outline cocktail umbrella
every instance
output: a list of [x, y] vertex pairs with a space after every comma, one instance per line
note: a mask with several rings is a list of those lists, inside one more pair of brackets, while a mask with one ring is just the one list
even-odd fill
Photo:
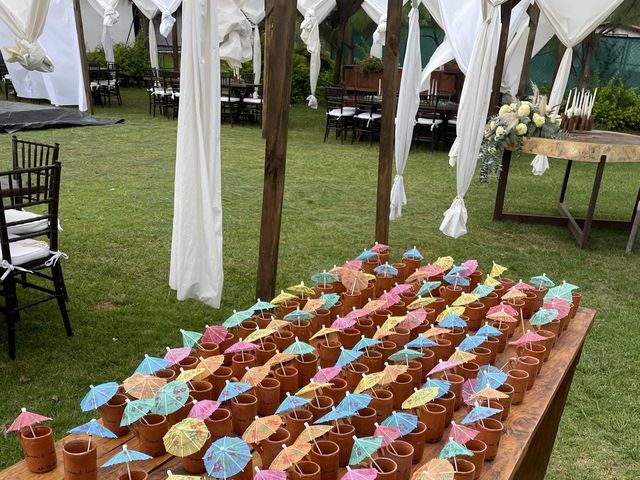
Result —
[[449, 432], [449, 438], [453, 438], [453, 440], [459, 444], [463, 445], [477, 436], [479, 432], [471, 428], [457, 424], [454, 420], [451, 423], [451, 428]]
[[336, 407], [337, 411], [338, 410], [349, 412], [353, 412], [352, 415], [356, 413], [360, 410], [367, 407], [371, 401], [371, 396], [363, 393], [353, 394], [347, 391], [345, 397], [341, 401]]
[[494, 261], [493, 260], [493, 264], [491, 270], [489, 274], [490, 277], [497, 278], [501, 276], [502, 274], [508, 270], [508, 268], [498, 264]]
[[260, 340], [270, 335], [271, 335], [277, 331], [276, 329], [268, 328], [258, 328], [251, 333], [245, 338], [245, 342], [255, 342], [256, 340]]
[[432, 325], [430, 329], [425, 332], [424, 331], [421, 335], [425, 337], [426, 338], [437, 338], [438, 335], [441, 335], [449, 332], [449, 329], [438, 327]]
[[150, 375], [154, 373], [159, 370], [163, 369], [169, 366], [169, 362], [163, 358], [155, 357], [145, 354], [143, 359], [136, 369], [134, 373], [140, 373]]
[[139, 461], [148, 460], [152, 458], [152, 457], [144, 453], [133, 450], [129, 450], [126, 444], [122, 446], [122, 451], [118, 453], [105, 463], [100, 466], [103, 467], [107, 467], [124, 463], [126, 464], [127, 471], [129, 480], [132, 480], [130, 467], [129, 464], [134, 461]]
[[558, 317], [558, 310], [554, 309], [549, 309], [541, 308], [530, 318], [530, 324], [533, 326], [542, 326], [550, 323]]
[[297, 355], [292, 354], [288, 353], [282, 353], [276, 350], [276, 354], [272, 357], [266, 362], [265, 362], [264, 366], [269, 366], [271, 369], [274, 366], [281, 365], [290, 361], [294, 359]]
[[314, 380], [310, 380], [310, 382], [306, 385], [296, 392], [296, 396], [303, 396], [311, 394], [313, 395], [319, 390], [332, 386], [332, 384], [328, 382], [315, 382]]
[[217, 325], [211, 326], [207, 325], [205, 331], [201, 340], [204, 343], [212, 343], [218, 345], [224, 341], [228, 332], [228, 328], [222, 325]]
[[433, 266], [434, 265], [438, 266], [445, 270], [447, 270], [451, 268], [454, 264], [455, 260], [450, 256], [446, 256], [444, 257], [440, 257], [433, 262]]
[[336, 422], [337, 427], [337, 420], [353, 416], [356, 412], [341, 409], [339, 410], [335, 407], [331, 406], [331, 411], [315, 421], [314, 420], [314, 424], [319, 424], [332, 422]]
[[390, 294], [399, 295], [413, 288], [410, 284], [400, 284], [396, 283], [389, 291]]
[[227, 479], [237, 474], [245, 469], [251, 457], [251, 452], [247, 443], [236, 437], [222, 437], [214, 442], [208, 449], [203, 458], [206, 470], [209, 475], [218, 479]]
[[186, 382], [188, 383], [195, 379], [196, 380], [200, 380], [205, 378], [209, 376], [208, 371], [204, 368], [198, 368], [185, 370], [182, 368], [180, 368], [180, 372], [176, 379], [176, 380]]
[[547, 301], [553, 298], [561, 298], [566, 301], [570, 303], [572, 302], [572, 292], [580, 287], [563, 281], [563, 283], [554, 287], [549, 289], [544, 298], [544, 301]]
[[406, 347], [419, 349], [430, 348], [438, 345], [437, 343], [420, 335], [406, 344]]
[[328, 272], [325, 269], [324, 271], [312, 275], [311, 278], [312, 281], [318, 284], [322, 284], [326, 288], [327, 283], [333, 283], [339, 281], [339, 277], [334, 273]]
[[171, 427], [168, 432], [164, 435], [163, 440], [167, 452], [178, 457], [185, 457], [197, 452], [204, 446], [210, 435], [209, 431], [203, 420], [195, 418], [186, 418]]
[[[430, 277], [429, 273], [419, 268], [413, 272], [405, 279], [405, 283], [411, 284], [417, 281], [423, 280]], [[422, 292], [425, 293], [427, 292]]]
[[241, 340], [237, 342], [228, 347], [223, 353], [228, 354], [234, 353], [251, 351], [257, 349], [258, 347], [256, 344]]
[[375, 480], [379, 472], [374, 468], [366, 468], [352, 469], [348, 466], [346, 466], [347, 472], [342, 476], [340, 480]]
[[144, 399], [153, 398], [157, 391], [166, 384], [166, 379], [150, 375], [147, 375], [139, 373], [135, 373], [123, 381], [123, 386], [127, 394], [137, 399]]
[[492, 326], [487, 322], [485, 322], [485, 323], [476, 333], [476, 335], [479, 335], [487, 337], [491, 336], [496, 337], [502, 335], [502, 332], [498, 329]]
[[467, 322], [460, 317], [459, 314], [452, 313], [438, 320], [438, 325], [443, 328], [451, 329], [456, 328], [463, 328], [467, 327]]
[[310, 337], [310, 341], [320, 337], [324, 337], [328, 342], [328, 335], [339, 332], [340, 330], [335, 328], [329, 327], [324, 326], [326, 325], [322, 325], [321, 329], [316, 332], [315, 334]]
[[383, 308], [386, 302], [382, 299], [376, 299], [372, 300], [370, 299], [362, 308], [367, 311], [372, 312], [377, 310]]
[[[381, 371], [368, 374], [362, 374], [362, 378], [354, 390], [354, 393], [360, 393], [373, 388], [378, 385], [379, 385], [381, 380], [385, 373]], [[375, 396], [374, 392], [371, 393]]]
[[454, 353], [446, 361], [453, 362], [458, 362], [465, 363], [474, 360], [477, 356], [470, 352], [462, 350], [456, 347]]
[[370, 310], [367, 310], [363, 308], [357, 309], [354, 306], [351, 311], [344, 317], [347, 319], [353, 319], [357, 320], [361, 318], [363, 318], [367, 316], [371, 313]]
[[455, 315], [459, 317], [464, 314], [465, 307], [459, 306], [448, 306], [436, 317], [436, 322], [440, 322], [444, 319], [452, 315]]
[[434, 387], [438, 388], [438, 392], [436, 398], [440, 398], [448, 392], [450, 388], [450, 383], [444, 380], [428, 378], [423, 386], [427, 388]]
[[298, 337], [295, 337], [295, 341], [284, 350], [284, 354], [285, 353], [296, 355], [304, 355], [315, 352], [315, 348], [311, 345], [305, 342], [300, 341]]
[[294, 295], [283, 290], [281, 290], [281, 293], [275, 297], [269, 302], [274, 305], [284, 304], [286, 305], [288, 301], [295, 300], [297, 297]]
[[315, 314], [316, 310], [323, 308], [324, 302], [323, 300], [319, 299], [309, 298], [305, 304], [303, 308], [304, 311], [310, 313]]
[[250, 368], [246, 366], [246, 372], [243, 376], [240, 381], [251, 385], [255, 387], [261, 383], [269, 374], [271, 369], [267, 366], [262, 365]]
[[403, 328], [407, 328], [408, 330], [412, 330], [423, 324], [426, 319], [427, 313], [423, 308], [419, 308], [408, 312], [399, 326]]
[[469, 456], [473, 456], [474, 454], [471, 450], [467, 449], [464, 445], [457, 443], [451, 436], [445, 446], [444, 446], [439, 455], [439, 458], [446, 459], [453, 458], [455, 470], [457, 471], [458, 469], [456, 457], [462, 455]]
[[294, 321], [309, 320], [313, 319], [314, 315], [308, 311], [302, 310], [298, 307], [293, 311], [284, 316], [284, 320], [292, 322]]
[[18, 416], [7, 429], [7, 432], [19, 431], [25, 428], [29, 427], [34, 438], [36, 437], [35, 433], [32, 427], [37, 424], [46, 421], [52, 420], [52, 418], [43, 416], [29, 411], [25, 407], [21, 408], [21, 412]]
[[481, 422], [485, 419], [490, 417], [500, 412], [500, 410], [488, 407], [482, 406], [475, 402], [473, 409], [465, 416], [461, 422], [464, 426], [465, 425], [476, 422]]
[[359, 438], [355, 436], [353, 436], [354, 443], [352, 449], [349, 461], [349, 465], [355, 465], [360, 463], [369, 457], [375, 463], [375, 461], [372, 456], [382, 445], [383, 438], [378, 436], [364, 437]]
[[462, 364], [459, 362], [443, 361], [441, 358], [436, 365], [428, 372], [427, 376], [430, 376], [436, 373], [445, 372], [445, 379], [446, 377], [446, 371], [451, 369]]
[[488, 340], [488, 337], [479, 334], [473, 335], [467, 335], [458, 346], [458, 349], [462, 351], [468, 351], [478, 347]]
[[341, 367], [332, 366], [334, 367], [319, 368], [317, 373], [312, 378], [313, 381], [318, 382], [329, 382], [335, 378], [342, 371]]
[[522, 291], [531, 290], [535, 287], [525, 282], [521, 279], [517, 282], [517, 283], [512, 286], [512, 289], [516, 289]]
[[479, 298], [483, 298], [485, 297], [494, 291], [494, 287], [492, 286], [478, 284], [471, 293], [475, 295]]
[[426, 272], [428, 277], [436, 276], [444, 273], [445, 270], [449, 269], [453, 262], [452, 260], [450, 265], [445, 268], [444, 264], [431, 264], [425, 265], [419, 268], [420, 271]]
[[99, 423], [94, 419], [93, 419], [88, 422], [84, 424], [74, 428], [68, 431], [68, 433], [79, 434], [85, 434], [89, 436], [89, 441], [87, 447], [87, 452], [91, 449], [91, 439], [94, 435], [99, 437], [112, 439], [117, 437], [113, 432]]
[[173, 474], [171, 470], [167, 470], [167, 480], [202, 480], [202, 476], [185, 475]]
[[501, 282], [498, 280], [488, 275], [487, 276], [483, 284], [484, 285], [494, 287], [501, 285]]
[[508, 398], [508, 395], [493, 388], [486, 384], [485, 386], [475, 393], [469, 397], [473, 400], [484, 400], [503, 399]]
[[337, 316], [336, 320], [331, 324], [331, 328], [338, 330], [343, 330], [347, 328], [350, 328], [357, 323], [357, 319]]
[[195, 418], [203, 420], [207, 418], [211, 415], [220, 407], [220, 403], [216, 401], [206, 399], [204, 400], [194, 400], [193, 405], [188, 414], [188, 417]]
[[405, 345], [403, 348], [394, 353], [388, 357], [389, 360], [394, 361], [400, 361], [408, 363], [411, 359], [412, 360], [423, 357], [425, 355], [420, 351], [414, 350], [409, 348]]
[[489, 315], [492, 315], [496, 313], [505, 312], [514, 318], [518, 315], [518, 311], [514, 307], [510, 305], [505, 303], [501, 303], [501, 304], [490, 307], [487, 312], [487, 318], [493, 318]]
[[470, 259], [462, 263], [461, 265], [464, 269], [463, 274], [468, 277], [468, 276], [472, 274], [477, 270], [478, 266], [478, 261], [475, 259]]
[[303, 406], [311, 402], [311, 399], [296, 396], [292, 396], [289, 392], [286, 392], [286, 396], [282, 403], [278, 407], [275, 412], [277, 414], [283, 414], [289, 411], [293, 410], [295, 414], [295, 409]]
[[248, 310], [255, 313], [256, 311], [260, 311], [260, 312], [268, 310], [272, 310], [275, 306], [275, 305], [269, 302], [261, 301], [261, 299], [257, 299], [257, 302], [248, 309], [246, 310]]
[[415, 294], [419, 297], [422, 296], [428, 293], [431, 297], [432, 295], [432, 291], [442, 285], [440, 281], [423, 281], [421, 286], [417, 293]]
[[480, 384], [484, 385], [488, 385], [496, 389], [503, 385], [507, 379], [508, 375], [504, 372], [496, 367], [491, 365], [484, 365], [480, 367], [480, 369], [477, 378]]
[[384, 323], [379, 327], [383, 330], [392, 330], [404, 320], [406, 318], [403, 316], [388, 316]]
[[359, 351], [364, 349], [366, 350], [370, 347], [376, 346], [377, 345], [381, 343], [381, 341], [380, 340], [368, 338], [363, 335], [362, 335], [360, 340], [356, 343], [353, 349]]
[[189, 396], [189, 388], [185, 382], [175, 380], [168, 383], [158, 390], [154, 398], [154, 403], [150, 412], [162, 415], [167, 415], [175, 412], [184, 406], [188, 400]]
[[244, 382], [232, 382], [226, 379], [226, 383], [217, 400], [218, 402], [222, 403], [226, 401], [230, 400], [240, 395], [253, 388], [251, 384]]
[[369, 249], [377, 253], [383, 253], [388, 251], [389, 250], [389, 246], [385, 244], [377, 242], [375, 242], [373, 246]]
[[513, 300], [511, 301], [520, 300], [526, 297], [526, 293], [514, 287], [511, 287], [506, 293], [502, 295], [502, 299], [503, 301], [508, 300]]
[[438, 459], [433, 459], [426, 464], [416, 470], [412, 476], [411, 480], [453, 480], [455, 473], [454, 467], [447, 460], [436, 458]]
[[306, 297], [310, 297], [315, 294], [315, 290], [305, 285], [303, 281], [301, 281], [300, 284], [294, 285], [287, 288], [287, 291], [291, 292], [295, 294], [304, 299]]
[[256, 474], [254, 475], [253, 480], [287, 480], [287, 475], [285, 471], [281, 470], [267, 469], [261, 470], [257, 467], [255, 467]]
[[498, 321], [500, 325], [504, 322], [515, 322], [518, 320], [517, 319], [505, 311], [497, 311], [495, 312], [487, 315], [486, 317], [492, 320], [497, 321]]
[[218, 355], [206, 358], [200, 357], [200, 361], [197, 366], [197, 368], [201, 368], [206, 370], [209, 375], [213, 375], [215, 371], [216, 371], [223, 365], [224, 361], [224, 355]]
[[385, 367], [382, 371], [383, 375], [380, 382], [381, 385], [386, 385], [390, 383], [395, 382], [399, 375], [407, 372], [409, 366], [400, 364], [398, 365], [390, 365], [387, 363], [385, 363]]
[[273, 317], [265, 329], [269, 329], [279, 331], [285, 328], [291, 327], [290, 326], [290, 322], [285, 321], [280, 319], [275, 319], [277, 318]]
[[256, 444], [264, 440], [278, 431], [283, 422], [282, 418], [278, 415], [268, 415], [270, 416], [260, 417], [256, 416], [254, 421], [249, 425], [242, 435], [242, 439], [246, 442]]
[[561, 298], [554, 297], [543, 302], [542, 308], [547, 309], [555, 309], [558, 313], [558, 317], [562, 318], [568, 315], [571, 307], [570, 302], [567, 301]]
[[417, 426], [418, 420], [417, 416], [409, 413], [399, 412], [395, 411], [380, 424], [386, 426], [393, 427], [399, 430], [402, 436], [406, 435], [412, 432]]
[[345, 288], [350, 294], [354, 294], [366, 288], [368, 284], [368, 280], [364, 273], [357, 270], [345, 269], [341, 276], [341, 282]]
[[125, 407], [120, 424], [122, 426], [127, 426], [141, 419], [150, 412], [154, 405], [154, 399], [146, 399], [134, 400], [126, 399]]
[[375, 340], [379, 340], [394, 334], [394, 331], [389, 329], [383, 329], [379, 327], [377, 327], [375, 332], [372, 338]]
[[308, 455], [312, 447], [310, 443], [296, 443], [290, 446], [283, 445], [283, 448], [274, 459], [270, 465], [270, 469], [281, 470], [286, 470], [293, 467], [305, 457]]
[[401, 298], [400, 294], [396, 294], [391, 292], [387, 292], [385, 291], [379, 298], [385, 300], [385, 304], [383, 308], [388, 309], [389, 307], [394, 305], [400, 302]]
[[185, 347], [180, 347], [174, 348], [166, 347], [166, 353], [164, 358], [169, 362], [169, 365], [174, 365], [178, 363], [191, 354], [191, 348]]
[[510, 345], [518, 346], [522, 346], [536, 342], [546, 340], [546, 338], [534, 332], [527, 330], [527, 332], [525, 333], [515, 341], [510, 342], [509, 341]]
[[357, 350], [346, 349], [341, 346], [340, 348], [341, 350], [339, 358], [336, 362], [335, 366], [343, 367], [350, 364], [356, 360], [364, 354], [364, 352]]
[[374, 424], [376, 428], [374, 434], [374, 436], [382, 437], [382, 447], [387, 447], [402, 436], [401, 432], [397, 428], [389, 426], [381, 425], [376, 422]]
[[377, 274], [384, 276], [391, 277], [398, 275], [398, 269], [394, 267], [387, 262], [374, 268], [374, 272]]
[[436, 301], [436, 297], [429, 296], [423, 297], [418, 296], [418, 298], [410, 303], [407, 307], [407, 310], [410, 311], [426, 307], [432, 303]]
[[329, 425], [310, 425], [306, 422], [304, 422], [305, 428], [300, 434], [294, 442], [295, 444], [304, 443], [315, 442], [316, 439], [319, 438], [333, 430], [333, 426]]
[[452, 304], [454, 306], [464, 306], [477, 301], [479, 298], [479, 296], [473, 293], [464, 293], [458, 297]]
[[182, 329], [179, 330], [182, 336], [183, 342], [183, 346], [187, 348], [192, 348], [197, 345], [198, 345], [202, 338], [203, 334], [194, 331], [190, 331]]
[[555, 284], [552, 280], [547, 277], [546, 273], [541, 274], [543, 275], [535, 276], [531, 277], [530, 282], [532, 284], [539, 287], [551, 288], [555, 286]]
[[469, 378], [463, 383], [462, 388], [462, 397], [464, 402], [468, 405], [472, 405], [476, 402], [472, 397], [479, 389], [479, 383], [478, 379]]
[[425, 388], [424, 387], [420, 389], [414, 388], [414, 393], [405, 400], [402, 404], [402, 409], [406, 410], [410, 410], [414, 408], [418, 408], [423, 406], [435, 399], [437, 395], [439, 390], [437, 387], [433, 387]]
[[107, 403], [117, 392], [120, 384], [113, 382], [108, 382], [95, 386], [90, 384], [90, 389], [83, 399], [80, 404], [81, 410], [85, 412], [94, 410]]
[[332, 308], [334, 306], [340, 301], [340, 297], [338, 294], [334, 293], [327, 293], [320, 295], [320, 299], [324, 300], [323, 308], [328, 309]]
[[444, 275], [443, 279], [450, 284], [454, 285], [454, 287], [461, 286], [465, 287], [470, 285], [470, 280], [464, 276], [459, 272], [454, 272], [456, 273], [451, 273]]
[[254, 312], [250, 309], [241, 311], [238, 311], [234, 309], [233, 314], [224, 321], [222, 325], [227, 328], [233, 328], [238, 326], [247, 319], [251, 318]]
[[417, 248], [415, 245], [413, 248], [409, 249], [403, 253], [402, 258], [407, 258], [419, 260], [423, 260], [425, 258]]

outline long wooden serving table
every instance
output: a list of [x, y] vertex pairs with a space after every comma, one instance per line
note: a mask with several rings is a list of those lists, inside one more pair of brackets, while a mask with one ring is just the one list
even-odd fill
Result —
[[[558, 340], [551, 353], [549, 360], [543, 364], [540, 374], [531, 390], [527, 391], [524, 402], [520, 405], [512, 405], [501, 440], [497, 458], [491, 462], [485, 462], [481, 480], [527, 479], [532, 480], [544, 478], [567, 397], [586, 337], [597, 313], [592, 309], [580, 308]], [[56, 443], [58, 463], [56, 470], [43, 474], [33, 474], [28, 471], [24, 460], [0, 473], [0, 479], [13, 480], [63, 480], [62, 445], [72, 437], [66, 437]], [[167, 468], [176, 474], [186, 474], [179, 459], [167, 454], [150, 460], [135, 463], [134, 468], [147, 471], [151, 480], [165, 480]], [[136, 449], [138, 445], [137, 437], [130, 433], [122, 437], [111, 440], [96, 438], [92, 440], [98, 447], [98, 465], [104, 463], [126, 443], [130, 449]], [[439, 444], [427, 444], [422, 461], [414, 469], [438, 455], [445, 442], [444, 438]], [[104, 468], [99, 468], [98, 480], [114, 480], [123, 470], [124, 466]], [[501, 366], [514, 355], [513, 347], [507, 346], [506, 351], [498, 355], [496, 365]], [[454, 419], [459, 422], [466, 413], [464, 407], [455, 412]], [[259, 456], [254, 452], [254, 466], [260, 466]], [[519, 328], [515, 337], [521, 332]]]
[[[506, 150], [503, 155], [502, 166], [496, 197], [493, 220], [509, 220], [522, 223], [567, 226], [582, 249], [586, 247], [592, 227], [599, 227], [626, 230], [630, 229], [636, 214], [636, 206], [640, 200], [640, 188], [634, 203], [630, 221], [604, 220], [593, 219], [606, 163], [640, 163], [640, 136], [615, 132], [595, 131], [585, 131], [583, 132], [571, 132], [558, 139], [528, 138], [523, 140], [523, 153], [538, 154], [568, 160], [558, 202], [559, 216], [532, 215], [509, 213], [504, 212], [505, 195], [512, 155], [512, 151]], [[574, 217], [565, 203], [565, 197], [574, 161], [593, 163], [597, 163], [597, 167], [590, 199], [585, 217], [581, 218]]]

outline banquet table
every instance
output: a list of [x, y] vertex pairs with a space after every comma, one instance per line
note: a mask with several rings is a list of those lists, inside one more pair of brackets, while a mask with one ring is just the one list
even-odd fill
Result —
[[[621, 133], [593, 130], [595, 131], [577, 131], [564, 134], [559, 139], [537, 138], [528, 138], [523, 140], [522, 153], [538, 154], [568, 160], [557, 206], [559, 216], [506, 213], [504, 209], [506, 190], [512, 156], [512, 150], [505, 150], [502, 160], [502, 169], [498, 185], [494, 209], [493, 219], [497, 221], [509, 220], [522, 223], [567, 226], [582, 249], [587, 246], [592, 226], [623, 230], [630, 230], [635, 218], [637, 205], [640, 200], [640, 187], [633, 205], [631, 219], [628, 221], [595, 219], [594, 216], [601, 184], [606, 165], [613, 163], [640, 163], [640, 136]], [[585, 218], [576, 218], [570, 211], [565, 202], [573, 162], [597, 163], [596, 171]]]
[[[585, 308], [580, 308], [558, 340], [534, 385], [527, 393], [525, 400], [521, 405], [512, 405], [508, 419], [504, 422], [506, 432], [502, 435], [498, 457], [493, 462], [485, 462], [481, 479], [503, 480], [510, 479], [520, 479], [535, 480], [544, 478], [565, 404], [586, 337], [593, 323], [596, 311]], [[36, 480], [63, 480], [62, 447], [69, 437], [57, 441], [58, 465], [55, 470], [40, 475], [28, 472], [24, 460], [0, 472], [0, 480]], [[150, 480], [165, 479], [167, 468], [175, 474], [185, 474], [179, 459], [166, 454], [146, 461], [136, 462], [135, 468], [148, 471]], [[93, 438], [98, 450], [98, 465], [104, 463], [126, 442], [130, 449], [136, 449], [138, 442], [134, 435], [130, 433], [122, 437], [112, 440]], [[413, 467], [414, 469], [436, 457], [446, 441], [444, 438], [440, 443], [427, 444], [422, 461]], [[124, 467], [98, 468], [98, 480], [114, 480]], [[497, 365], [505, 364], [514, 353], [511, 346], [506, 351], [498, 355]], [[462, 407], [455, 412], [454, 418], [458, 423], [466, 413]], [[260, 466], [259, 456], [254, 452], [253, 465]], [[345, 469], [340, 469], [341, 476]]]

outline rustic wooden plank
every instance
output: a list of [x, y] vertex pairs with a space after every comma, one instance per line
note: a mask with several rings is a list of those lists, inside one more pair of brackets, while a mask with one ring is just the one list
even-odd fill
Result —
[[505, 60], [510, 27], [511, 13], [514, 6], [520, 0], [508, 0], [500, 6], [501, 10], [500, 18], [501, 20], [501, 29], [496, 63], [493, 78], [493, 83], [488, 114], [493, 115], [497, 113], [501, 102], [501, 85], [504, 69]]
[[527, 12], [529, 19], [529, 29], [527, 43], [523, 61], [523, 65], [519, 82], [518, 92], [517, 94], [519, 98], [524, 98], [525, 93], [526, 91], [529, 69], [533, 51], [539, 18], [540, 10], [537, 4], [533, 4], [528, 7]]
[[81, 13], [80, 0], [73, 0], [73, 4], [79, 52], [80, 56], [82, 73], [83, 73], [83, 86], [87, 103], [88, 113], [93, 114], [94, 113], [92, 93], [91, 92], [86, 47], [84, 34], [84, 30]]

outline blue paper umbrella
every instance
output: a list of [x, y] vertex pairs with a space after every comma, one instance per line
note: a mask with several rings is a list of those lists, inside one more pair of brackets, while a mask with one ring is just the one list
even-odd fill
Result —
[[83, 399], [80, 404], [81, 410], [85, 412], [97, 409], [99, 407], [107, 403], [117, 392], [120, 384], [113, 382], [109, 382], [96, 386], [90, 385], [90, 389]]
[[551, 288], [555, 286], [555, 284], [552, 280], [547, 277], [546, 273], [541, 274], [543, 275], [535, 276], [531, 277], [530, 282], [533, 285], [537, 285], [535, 286], [542, 287]]
[[68, 431], [68, 433], [81, 434], [87, 434], [87, 435], [113, 439], [117, 436], [110, 430], [99, 423], [94, 419], [93, 419], [88, 422], [84, 424], [74, 428]]
[[542, 326], [550, 323], [557, 318], [559, 314], [558, 310], [554, 309], [547, 309], [541, 308], [530, 318], [530, 324], [534, 326]]
[[545, 302], [553, 298], [561, 298], [565, 300], [571, 304], [573, 300], [572, 291], [578, 288], [577, 286], [564, 282], [563, 283], [555, 287], [549, 289], [544, 298]]
[[451, 313], [441, 320], [438, 324], [440, 327], [452, 329], [450, 328], [463, 328], [467, 326], [467, 322], [463, 320], [460, 316], [454, 313]]
[[144, 453], [133, 450], [129, 450], [126, 444], [122, 446], [122, 451], [115, 455], [109, 460], [105, 463], [100, 466], [103, 467], [107, 467], [124, 463], [126, 463], [129, 478], [131, 478], [131, 473], [129, 463], [135, 461], [140, 461], [152, 459], [152, 457]]
[[169, 362], [163, 358], [150, 356], [147, 354], [145, 354], [143, 359], [136, 369], [134, 373], [141, 373], [146, 375], [150, 375], [156, 372], [169, 366]]
[[323, 284], [325, 287], [327, 283], [331, 283], [338, 282], [339, 278], [336, 274], [329, 272], [325, 271], [317, 273], [311, 276], [312, 281], [318, 284]]
[[489, 385], [491, 388], [496, 389], [503, 385], [506, 380], [508, 375], [497, 367], [490, 365], [484, 365], [480, 367], [479, 372], [477, 376], [478, 384], [484, 386]]
[[391, 427], [395, 428], [399, 430], [402, 436], [406, 435], [413, 431], [417, 426], [418, 421], [418, 417], [412, 414], [401, 412], [395, 412], [395, 411], [380, 424]]
[[467, 335], [458, 346], [458, 349], [462, 351], [468, 351], [473, 349], [481, 345], [487, 340], [486, 336], [476, 334], [471, 336]]
[[441, 285], [441, 281], [424, 281], [416, 294], [417, 297], [420, 297], [427, 293], [431, 294], [432, 291], [437, 288]]
[[363, 335], [353, 348], [353, 350], [360, 350], [375, 346], [381, 343], [381, 341], [379, 340], [368, 338]]
[[364, 352], [354, 349], [352, 350], [341, 347], [341, 352], [339, 357], [335, 365], [335, 366], [342, 367], [351, 363], [356, 360], [364, 354]]
[[259, 299], [256, 300], [258, 301], [247, 310], [249, 310], [253, 311], [252, 312], [268, 310], [275, 308], [275, 305], [269, 302], [262, 301]]
[[283, 353], [297, 355], [303, 355], [314, 352], [315, 348], [311, 345], [307, 343], [300, 341], [298, 337], [296, 337], [294, 342], [285, 349]]
[[476, 403], [473, 408], [464, 418], [461, 423], [465, 425], [486, 419], [500, 412], [500, 410], [488, 407], [482, 406]]
[[436, 398], [440, 398], [448, 392], [450, 388], [450, 383], [444, 380], [438, 379], [428, 378], [426, 382], [424, 383], [423, 387], [426, 388], [434, 388], [432, 387], [438, 388], [438, 392]]
[[325, 303], [323, 304], [323, 308], [328, 309], [329, 309], [336, 305], [340, 300], [340, 295], [339, 295], [335, 293], [330, 293], [326, 294], [322, 294], [319, 298], [323, 300]]
[[476, 335], [479, 335], [487, 337], [491, 336], [493, 337], [497, 337], [503, 334], [502, 333], [501, 331], [495, 327], [494, 327], [487, 322], [485, 322], [485, 323], [476, 333]]
[[457, 286], [470, 286], [470, 280], [462, 275], [460, 272], [451, 273], [451, 270], [448, 274], [443, 277], [445, 281], [452, 285]]
[[217, 401], [221, 403], [232, 399], [240, 395], [254, 387], [250, 384], [245, 382], [232, 382], [226, 379], [226, 383], [217, 400]]
[[291, 312], [284, 316], [283, 320], [294, 322], [292, 321], [306, 320], [310, 320], [314, 318], [314, 314], [311, 313], [304, 310], [300, 310], [299, 307], [297, 309]]
[[356, 260], [364, 261], [377, 256], [378, 254], [375, 252], [370, 251], [365, 249], [365, 250], [356, 257]]
[[203, 458], [207, 473], [211, 476], [218, 479], [225, 479], [234, 476], [245, 469], [251, 457], [251, 452], [248, 444], [241, 439], [236, 437], [222, 437], [213, 443], [206, 452]]
[[285, 413], [289, 411], [294, 410], [307, 404], [312, 400], [307, 398], [291, 395], [288, 391], [285, 398], [281, 404], [280, 404], [275, 412], [276, 414], [280, 414]]
[[354, 413], [350, 411], [336, 409], [336, 407], [332, 407], [331, 411], [326, 414], [315, 421], [314, 424], [318, 424], [327, 423], [349, 417], [354, 415]]
[[189, 388], [185, 382], [174, 380], [174, 381], [167, 383], [158, 390], [154, 398], [154, 404], [151, 412], [162, 415], [167, 415], [175, 412], [181, 408], [187, 403], [190, 393]]
[[447, 459], [462, 455], [468, 456], [472, 456], [475, 454], [470, 450], [465, 447], [465, 446], [454, 441], [454, 440], [451, 436], [445, 446], [444, 446], [439, 455], [439, 458]]
[[127, 426], [137, 421], [150, 412], [154, 405], [154, 398], [150, 398], [148, 399], [130, 400], [126, 398], [126, 404], [120, 424], [122, 426]]
[[354, 436], [354, 442], [349, 461], [349, 465], [355, 465], [360, 463], [367, 458], [371, 458], [374, 453], [382, 446], [383, 438], [382, 436], [375, 436], [358, 438]]
[[394, 361], [399, 361], [408, 362], [408, 361], [423, 357], [425, 355], [420, 351], [415, 350], [408, 348], [405, 344], [405, 347], [399, 350], [388, 357], [389, 360]]
[[233, 328], [238, 326], [247, 319], [251, 318], [253, 314], [253, 310], [248, 310], [238, 311], [234, 309], [233, 314], [224, 321], [222, 325], [228, 328]]
[[381, 275], [390, 276], [396, 276], [398, 273], [398, 269], [387, 263], [378, 266], [374, 268], [374, 272]]
[[429, 348], [439, 345], [432, 340], [421, 335], [420, 335], [408, 343], [407, 342], [406, 347], [411, 348], [415, 348], [420, 349], [425, 348]]
[[183, 342], [183, 346], [188, 348], [192, 348], [199, 343], [204, 334], [198, 333], [200, 332], [190, 331], [179, 329], [182, 336]]
[[415, 259], [419, 260], [423, 260], [425, 258], [424, 257], [418, 249], [414, 246], [414, 247], [404, 252], [402, 257], [405, 258]]
[[352, 412], [352, 415], [356, 413], [360, 410], [368, 406], [371, 401], [371, 395], [362, 393], [354, 394], [347, 392], [345, 398], [340, 402], [336, 408], [338, 410], [348, 412]]
[[471, 293], [476, 295], [480, 298], [486, 297], [488, 295], [493, 292], [494, 288], [493, 286], [488, 285], [484, 285], [478, 284], [475, 288]]

